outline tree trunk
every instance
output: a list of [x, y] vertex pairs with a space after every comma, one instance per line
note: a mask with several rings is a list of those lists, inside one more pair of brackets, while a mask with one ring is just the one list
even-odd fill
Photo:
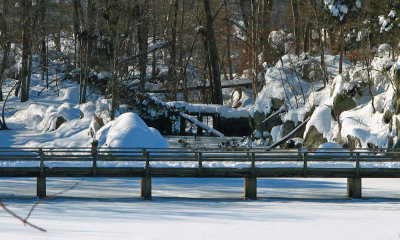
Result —
[[[158, 74], [157, 67], [157, 55], [155, 50], [152, 54], [152, 80], [155, 80]], [[152, 44], [155, 44], [156, 42], [157, 25], [155, 24], [153, 24], [152, 27]], [[153, 21], [156, 21], [154, 17]]]
[[340, 53], [339, 51], [340, 56], [339, 63], [339, 74], [341, 74], [343, 70], [343, 63], [344, 41], [344, 31], [343, 33], [344, 29], [342, 25], [340, 27], [340, 45], [339, 49]]
[[206, 32], [208, 44], [210, 58], [210, 62], [212, 71], [213, 78], [212, 76], [213, 81], [212, 90], [214, 93], [213, 103], [216, 104], [223, 104], [223, 100], [221, 84], [219, 64], [218, 55], [218, 51], [216, 45], [213, 26], [213, 18], [210, 7], [210, 1], [208, 0], [203, 0], [205, 13], [206, 17]]
[[29, 98], [29, 77], [30, 73], [29, 68], [29, 64], [31, 52], [31, 30], [32, 22], [31, 24], [32, 14], [31, 10], [32, 6], [32, 0], [21, 0], [23, 14], [22, 16], [24, 20], [23, 22], [22, 39], [22, 64], [20, 78], [21, 76], [21, 102], [26, 102]]
[[[231, 48], [231, 25], [232, 24], [228, 23], [226, 25], [226, 47], [227, 45], [226, 53], [227, 64], [229, 76], [230, 81], [231, 80], [233, 80], [233, 68], [231, 56], [232, 55]], [[226, 15], [225, 14], [226, 19], [230, 19], [230, 7], [227, 0], [224, 0]]]
[[3, 0], [3, 13], [0, 12], [0, 18], [2, 23], [1, 27], [2, 37], [2, 45], [3, 55], [2, 62], [0, 68], [0, 101], [3, 101], [2, 86], [3, 86], [4, 74], [7, 67], [8, 60], [10, 52], [11, 46], [11, 42], [9, 29], [6, 17], [5, 15], [8, 11], [8, 0]]
[[[321, 28], [319, 24], [317, 24], [318, 36], [319, 45], [320, 53], [321, 63], [321, 67], [323, 71], [324, 75], [324, 84], [325, 86], [328, 82], [328, 75], [327, 70], [325, 64], [325, 44], [322, 38]], [[324, 30], [324, 34], [326, 32], [325, 28]]]
[[293, 17], [294, 42], [295, 52], [296, 55], [299, 55], [300, 47], [300, 42], [299, 23], [299, 19], [298, 4], [298, 0], [291, 0], [292, 13]]
[[90, 74], [90, 66], [93, 49], [93, 45], [95, 37], [94, 34], [94, 15], [95, 7], [93, 1], [94, 0], [87, 0], [87, 29], [86, 44], [86, 48], [85, 65], [84, 63], [85, 68], [84, 73], [85, 71], [84, 77], [82, 93], [80, 102], [81, 104], [86, 102], [86, 95]]
[[247, 0], [241, 0], [239, 1], [241, 13], [246, 30], [249, 28], [249, 10], [250, 6], [249, 5], [249, 1]]
[[311, 29], [311, 24], [312, 23], [308, 22], [306, 24], [304, 35], [304, 44], [303, 49], [305, 53], [307, 53], [311, 50], [310, 47], [310, 41], [311, 37], [310, 39]]
[[257, 49], [258, 27], [258, 23], [259, 7], [259, 3], [255, 0], [251, 0], [251, 39], [252, 49], [251, 53], [252, 71], [252, 83], [253, 103], [254, 103], [256, 99], [258, 90], [258, 81], [257, 77], [258, 73], [257, 69], [258, 67], [258, 54]]
[[264, 62], [271, 63], [272, 58], [268, 55], [271, 53], [271, 47], [268, 41], [269, 34], [272, 28], [271, 25], [271, 14], [274, 3], [274, 0], [263, 0], [262, 2], [263, 6], [262, 7], [261, 26], [261, 30], [260, 41], [262, 45], [262, 49], [263, 59]]
[[[41, 37], [40, 44], [40, 58], [42, 69], [42, 80], [45, 80], [45, 76], [48, 71], [47, 47], [46, 40], [47, 31], [46, 28], [46, 11], [47, 1], [45, 0], [40, 0], [39, 4], [40, 20], [40, 27], [41, 25], [40, 32], [40, 39]], [[46, 88], [50, 87], [49, 86], [48, 78], [46, 78]]]
[[88, 65], [90, 66], [91, 55], [92, 55], [95, 37], [95, 15], [94, 17], [95, 10], [95, 6], [93, 2], [93, 0], [87, 0], [87, 24], [88, 36], [88, 40], [87, 53], [89, 58], [89, 62]]
[[[171, 26], [170, 25], [171, 30], [170, 51], [170, 60], [168, 70], [168, 79], [170, 83], [173, 88], [173, 99], [176, 100], [177, 95], [177, 91], [179, 87], [177, 76], [177, 66], [176, 62], [177, 50], [177, 45], [176, 47], [177, 41], [177, 24], [178, 16], [179, 4], [179, 0], [174, 0], [173, 9], [173, 14]], [[172, 5], [172, 0], [171, 3]]]
[[80, 0], [73, 0], [73, 17], [74, 35], [74, 49], [75, 47], [74, 56], [74, 66], [75, 68], [78, 67], [78, 55], [80, 55], [76, 52], [78, 52], [78, 38], [80, 31], [80, 16], [79, 12], [80, 6]]
[[[178, 65], [177, 69], [179, 69], [179, 81], [182, 81], [183, 95], [183, 100], [187, 102], [189, 101], [188, 95], [188, 91], [186, 90], [187, 84], [186, 67], [184, 70], [184, 65], [183, 61], [184, 55], [184, 38], [182, 33], [184, 29], [185, 19], [185, 10], [186, 12], [185, 5], [185, 0], [182, 0], [181, 9], [181, 16], [179, 30], [180, 34], [178, 34], [178, 61]], [[190, 56], [193, 53], [191, 52], [190, 52]], [[190, 59], [191, 56], [188, 58]]]
[[137, 34], [139, 47], [139, 54], [140, 54], [139, 58], [140, 80], [139, 90], [143, 92], [145, 91], [146, 76], [147, 58], [148, 36], [148, 25], [143, 7], [141, 4], [137, 3], [135, 7], [135, 13], [138, 20]]

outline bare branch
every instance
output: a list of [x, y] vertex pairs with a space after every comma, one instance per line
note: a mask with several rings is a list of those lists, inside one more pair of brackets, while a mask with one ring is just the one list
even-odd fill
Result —
[[4, 211], [5, 211], [13, 217], [19, 220], [26, 225], [27, 225], [39, 231], [43, 232], [47, 232], [48, 231], [44, 229], [36, 225], [35, 225], [24, 219], [19, 216], [5, 206], [1, 199], [0, 200], [0, 207], [4, 209]]
[[[28, 221], [33, 212], [38, 205], [43, 201], [42, 199], [36, 202], [31, 208], [29, 212], [25, 218], [23, 218], [19, 216], [11, 210], [5, 206], [1, 198], [0, 201], [0, 207], [4, 209], [8, 214], [17, 219], [26, 225], [27, 225], [33, 228], [42, 232], [47, 232], [47, 230], [40, 227], [31, 223]], [[70, 187], [59, 192], [48, 197], [47, 199], [50, 199], [63, 194], [77, 187], [82, 181], [83, 180], [81, 180]]]

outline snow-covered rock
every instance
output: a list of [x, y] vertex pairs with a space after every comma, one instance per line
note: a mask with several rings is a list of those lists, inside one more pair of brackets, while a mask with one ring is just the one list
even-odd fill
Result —
[[79, 108], [75, 108], [69, 103], [65, 103], [57, 107], [53, 105], [46, 108], [45, 106], [36, 104], [30, 104], [27, 109], [21, 110], [17, 112], [13, 115], [12, 120], [16, 121], [21, 122], [29, 129], [36, 130], [44, 132], [48, 132], [53, 131], [57, 129], [64, 123], [71, 120], [80, 118], [80, 112]]
[[135, 113], [124, 113], [115, 120], [109, 122], [96, 133], [96, 138], [98, 141], [100, 147], [125, 148], [167, 148], [169, 147], [168, 143], [161, 135], [156, 129], [147, 126], [143, 120]]

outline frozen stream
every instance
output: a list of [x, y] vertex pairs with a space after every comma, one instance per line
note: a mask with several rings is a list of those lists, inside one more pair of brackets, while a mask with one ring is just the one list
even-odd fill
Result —
[[[346, 200], [346, 183], [344, 179], [258, 179], [258, 201], [242, 201], [243, 189], [243, 179], [153, 179], [153, 201], [147, 201], [139, 199], [140, 183], [139, 179], [90, 178], [86, 179], [48, 179], [48, 194], [51, 195], [67, 188], [75, 183], [81, 182], [76, 188], [53, 199], [42, 202], [33, 213], [31, 222], [47, 229], [48, 233], [41, 233], [23, 225], [0, 210], [0, 225], [1, 239], [225, 239], [400, 239], [400, 179], [363, 179], [363, 200]], [[0, 195], [6, 205], [24, 217], [35, 202], [35, 179], [23, 179], [7, 178], [1, 180]]]

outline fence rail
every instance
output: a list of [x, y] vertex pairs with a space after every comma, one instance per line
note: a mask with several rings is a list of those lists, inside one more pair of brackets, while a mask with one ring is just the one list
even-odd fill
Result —
[[244, 149], [240, 150], [211, 148], [207, 149], [185, 149], [179, 148], [157, 149], [142, 149], [76, 148], [0, 148], [0, 177], [37, 177], [37, 196], [46, 197], [46, 177], [141, 177], [142, 198], [151, 199], [151, 177], [158, 177], [245, 178], [245, 198], [256, 198], [257, 178], [274, 177], [308, 177], [331, 178], [348, 178], [348, 197], [361, 198], [361, 178], [400, 178], [400, 149], [353, 149], [349, 150], [337, 149], [320, 149], [316, 152], [303, 149], [297, 150], [282, 150]]

